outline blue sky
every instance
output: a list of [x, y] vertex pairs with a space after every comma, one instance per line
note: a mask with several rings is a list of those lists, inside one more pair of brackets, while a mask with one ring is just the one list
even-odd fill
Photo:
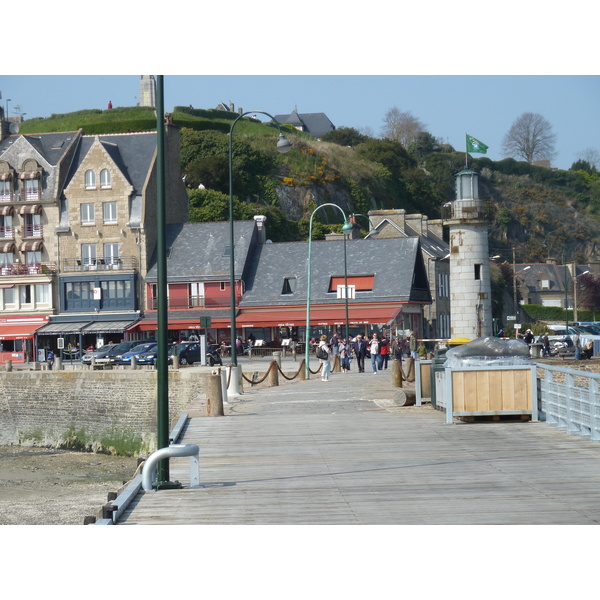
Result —
[[[568, 75], [545, 76], [403, 75], [299, 75], [287, 76], [265, 75], [188, 75], [164, 75], [165, 108], [168, 112], [178, 105], [192, 105], [198, 108], [214, 108], [219, 102], [232, 103], [244, 110], [262, 110], [274, 115], [290, 113], [297, 106], [299, 113], [324, 112], [337, 127], [367, 128], [375, 135], [380, 135], [385, 113], [394, 106], [411, 113], [426, 124], [428, 131], [461, 151], [465, 149], [465, 133], [473, 135], [489, 146], [487, 156], [494, 161], [504, 158], [501, 149], [502, 139], [516, 118], [524, 112], [539, 113], [549, 121], [557, 137], [557, 155], [552, 165], [567, 169], [587, 147], [600, 152], [600, 77]], [[133, 106], [138, 102], [140, 75], [68, 75], [64, 76], [13, 75], [0, 77], [3, 106], [8, 102], [9, 115], [14, 115], [17, 107], [29, 118], [93, 108], [106, 109], [109, 100], [116, 106]]]
[[291, 10], [272, 0], [263, 0], [226, 11], [222, 5], [193, 4], [176, 10], [160, 5], [140, 12], [138, 3], [121, 0], [114, 28], [98, 18], [94, 6], [73, 11], [66, 0], [55, 0], [53, 13], [44, 15], [45, 31], [70, 32], [66, 34], [30, 36], [23, 45], [22, 33], [16, 26], [3, 32], [4, 59], [0, 72], [1, 101], [13, 116], [16, 105], [28, 118], [91, 108], [105, 109], [110, 99], [114, 106], [134, 106], [138, 99], [140, 74], [161, 72], [165, 77], [165, 110], [181, 104], [208, 109], [229, 101], [245, 110], [262, 110], [272, 114], [290, 113], [295, 106], [300, 113], [324, 112], [337, 127], [348, 126], [380, 135], [385, 114], [392, 106], [411, 113], [425, 123], [429, 132], [463, 151], [466, 132], [488, 145], [488, 158], [502, 160], [501, 141], [513, 122], [524, 112], [539, 113], [550, 122], [557, 137], [557, 155], [552, 165], [567, 169], [588, 147], [600, 152], [600, 71], [597, 59], [597, 24], [578, 10], [566, 11], [561, 3], [507, 0], [500, 5], [463, 8], [436, 0], [416, 6], [372, 0], [368, 6], [345, 7], [309, 0]]

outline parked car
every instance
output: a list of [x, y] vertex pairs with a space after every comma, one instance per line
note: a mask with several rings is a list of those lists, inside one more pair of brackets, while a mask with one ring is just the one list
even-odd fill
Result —
[[138, 340], [134, 341], [122, 342], [116, 345], [103, 357], [97, 359], [97, 362], [101, 364], [118, 364], [122, 355], [139, 345], [153, 341], [154, 340]]
[[122, 354], [119, 361], [119, 364], [124, 365], [131, 365], [133, 356], [135, 356], [137, 361], [138, 356], [149, 352], [157, 347], [157, 342], [150, 342], [148, 343], [143, 343], [136, 346], [129, 351]]
[[102, 358], [108, 354], [116, 344], [108, 344], [97, 350], [90, 351], [85, 353], [81, 360], [82, 364], [90, 365], [93, 357], [97, 360]]
[[[152, 365], [156, 364], [158, 351], [158, 346], [157, 346], [147, 352], [145, 352], [136, 356], [136, 363], [139, 365]], [[169, 344], [167, 349], [170, 349], [174, 344]]]
[[[201, 350], [199, 342], [181, 342], [183, 343], [175, 344], [169, 351], [169, 356], [168, 360], [169, 364], [172, 364], [173, 356], [176, 355], [179, 357], [179, 365], [191, 365], [195, 363], [199, 363], [201, 359]], [[216, 364], [222, 365], [222, 360], [216, 345], [207, 345], [207, 363], [210, 367]]]

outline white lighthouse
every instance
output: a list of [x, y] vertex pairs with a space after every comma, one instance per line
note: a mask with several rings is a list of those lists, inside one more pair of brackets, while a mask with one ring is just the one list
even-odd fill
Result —
[[488, 233], [488, 222], [484, 202], [478, 198], [478, 174], [470, 169], [466, 169], [456, 174], [456, 200], [445, 206], [444, 225], [449, 226], [450, 266], [451, 337], [472, 339], [492, 335], [491, 286], [489, 264]]

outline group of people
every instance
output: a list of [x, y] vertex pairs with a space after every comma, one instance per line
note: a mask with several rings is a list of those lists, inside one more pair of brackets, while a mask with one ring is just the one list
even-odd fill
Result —
[[407, 340], [398, 336], [391, 342], [384, 336], [380, 337], [378, 333], [373, 333], [371, 338], [367, 339], [360, 334], [347, 340], [335, 334], [328, 340], [327, 335], [322, 335], [318, 342], [311, 340], [312, 344], [316, 345], [316, 355], [322, 366], [321, 381], [329, 381], [331, 370], [331, 359], [339, 354], [341, 373], [348, 373], [350, 369], [350, 360], [356, 359], [359, 373], [365, 373], [365, 359], [370, 358], [372, 371], [375, 374], [388, 368], [388, 363], [391, 355], [393, 360], [402, 360], [403, 355], [410, 356], [415, 359], [420, 358], [425, 358], [427, 354], [427, 349], [422, 341], [419, 345], [415, 336], [412, 332]]
[[[575, 332], [572, 339], [568, 334], [563, 340], [567, 345], [569, 347], [573, 347], [575, 351], [575, 360], [587, 359], [591, 359], [594, 352], [593, 340], [589, 340], [583, 345], [579, 332]], [[537, 338], [537, 343], [542, 343], [542, 357], [549, 357], [552, 355], [549, 336], [547, 330], [545, 333]], [[535, 337], [531, 329], [527, 329], [524, 335], [517, 336], [530, 346], [534, 342]]]

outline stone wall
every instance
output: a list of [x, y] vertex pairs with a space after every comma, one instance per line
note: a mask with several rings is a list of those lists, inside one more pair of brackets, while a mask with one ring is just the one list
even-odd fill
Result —
[[[83, 371], [79, 372], [55, 371], [13, 371], [0, 373], [0, 445], [21, 445], [58, 447], [138, 455], [144, 455], [156, 449], [157, 371], [120, 371]], [[205, 374], [191, 371], [168, 371], [169, 412], [169, 429], [174, 426], [181, 414], [188, 411], [193, 404], [197, 405], [205, 398]]]

